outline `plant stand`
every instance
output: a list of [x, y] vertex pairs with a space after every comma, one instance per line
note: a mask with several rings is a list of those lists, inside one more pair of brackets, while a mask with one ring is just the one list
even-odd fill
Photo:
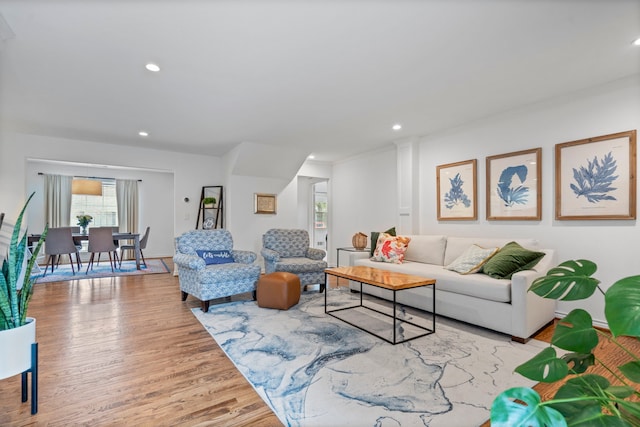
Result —
[[31, 414], [33, 415], [37, 413], [38, 392], [38, 342], [31, 344], [31, 368], [23, 372], [21, 375], [22, 402], [26, 402], [28, 399], [28, 373], [31, 372]]
[[27, 402], [29, 393], [28, 376], [31, 372], [31, 414], [37, 414], [38, 390], [38, 344], [35, 339], [36, 331], [36, 320], [32, 318], [27, 318], [27, 323], [17, 328], [0, 331], [0, 380], [21, 374], [22, 398], [22, 402]]
[[[224, 228], [224, 197], [223, 186], [203, 186], [202, 189], [197, 220], [195, 229], [213, 229]], [[208, 197], [212, 197], [216, 199], [216, 203], [212, 206], [203, 204], [204, 199]]]

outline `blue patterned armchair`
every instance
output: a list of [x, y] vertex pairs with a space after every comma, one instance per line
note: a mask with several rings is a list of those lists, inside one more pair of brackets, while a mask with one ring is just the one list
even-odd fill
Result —
[[[256, 256], [255, 252], [233, 250], [233, 242], [231, 234], [227, 230], [221, 229], [214, 230], [195, 230], [187, 232], [177, 238], [176, 253], [173, 259], [178, 268], [178, 273], [183, 302], [189, 294], [195, 297], [201, 301], [202, 311], [207, 312], [209, 307], [209, 300], [247, 292], [253, 292], [255, 297], [256, 284], [261, 272], [260, 266], [254, 263]], [[228, 251], [233, 258], [233, 262], [207, 265], [204, 259], [199, 256], [196, 251]]]
[[327, 264], [323, 259], [327, 253], [323, 250], [311, 248], [309, 244], [309, 236], [307, 231], [298, 229], [270, 229], [263, 236], [263, 247], [261, 251], [265, 264], [265, 273], [280, 272], [288, 272], [298, 275], [302, 286], [316, 284], [320, 284], [320, 292], [324, 292], [325, 282], [324, 270], [327, 268]]

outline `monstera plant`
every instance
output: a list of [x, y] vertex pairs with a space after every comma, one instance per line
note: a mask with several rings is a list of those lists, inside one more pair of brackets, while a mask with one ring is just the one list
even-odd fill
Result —
[[26, 231], [20, 238], [20, 230], [24, 213], [29, 202], [35, 193], [32, 193], [19, 214], [13, 230], [7, 255], [2, 264], [2, 273], [0, 277], [0, 331], [19, 327], [25, 325], [27, 309], [32, 293], [32, 284], [31, 271], [46, 236], [48, 228], [45, 229], [30, 259], [25, 259], [27, 253], [27, 235]]
[[[514, 388], [504, 391], [494, 400], [491, 411], [491, 427], [510, 426], [640, 426], [640, 355], [621, 342], [620, 337], [626, 336], [636, 340], [640, 337], [640, 276], [627, 277], [616, 282], [604, 292], [600, 287], [600, 281], [592, 276], [597, 270], [596, 264], [587, 260], [572, 260], [564, 262], [533, 282], [529, 290], [542, 297], [566, 301], [580, 300], [590, 297], [596, 290], [604, 295], [606, 319], [611, 333], [594, 328], [590, 314], [582, 309], [575, 309], [557, 324], [550, 346], [546, 348], [535, 357], [516, 368], [516, 372], [532, 380], [549, 383], [562, 381], [569, 377], [550, 400], [543, 401], [537, 392], [530, 388]], [[594, 351], [600, 339], [609, 340], [625, 355], [625, 362], [618, 366], [609, 366], [596, 358]], [[616, 379], [614, 385], [603, 376], [586, 372], [589, 367], [599, 364]], [[559, 356], [555, 348], [566, 350], [565, 354]]]

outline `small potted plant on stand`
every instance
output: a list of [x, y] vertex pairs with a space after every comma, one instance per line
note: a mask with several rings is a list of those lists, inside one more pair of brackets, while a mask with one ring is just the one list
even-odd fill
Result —
[[32, 372], [32, 414], [37, 413], [37, 344], [35, 339], [36, 325], [36, 320], [26, 316], [27, 308], [33, 292], [31, 273], [34, 264], [48, 231], [46, 227], [32, 255], [28, 252], [27, 243], [27, 232], [19, 238], [23, 215], [29, 202], [35, 193], [32, 193], [19, 214], [12, 235], [6, 259], [3, 260], [2, 271], [0, 278], [0, 380], [22, 373], [22, 400], [26, 402], [27, 372]]
[[202, 201], [203, 207], [209, 209], [214, 208], [216, 202], [216, 198], [212, 197], [204, 197]]
[[77, 217], [78, 221], [77, 225], [81, 226], [81, 230], [82, 234], [87, 234], [87, 227], [91, 222], [93, 218], [91, 215], [87, 215], [86, 214], [82, 215], [78, 215]]

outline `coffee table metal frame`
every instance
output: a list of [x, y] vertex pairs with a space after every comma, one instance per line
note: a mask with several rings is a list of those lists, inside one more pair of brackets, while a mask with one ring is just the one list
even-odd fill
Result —
[[[430, 279], [407, 275], [402, 273], [392, 273], [396, 277], [400, 277], [408, 279], [418, 279], [413, 282], [407, 282], [400, 285], [396, 285], [382, 281], [369, 280], [365, 277], [358, 276], [358, 269], [369, 269], [364, 271], [371, 271], [388, 272], [385, 270], [381, 270], [363, 266], [358, 266], [354, 267], [343, 267], [329, 268], [325, 270], [325, 313], [348, 324], [366, 332], [394, 345], [406, 342], [435, 333], [435, 319], [436, 315], [435, 294], [435, 279]], [[432, 312], [432, 326], [431, 329], [407, 320], [397, 318], [397, 302], [396, 293], [403, 290], [410, 289], [414, 289], [427, 286], [432, 286], [432, 299], [433, 303]], [[390, 340], [363, 327], [338, 316], [332, 313], [360, 308], [361, 307], [393, 319], [393, 339]], [[327, 304], [329, 288], [327, 280], [327, 275], [331, 275], [355, 281], [360, 283], [360, 296], [358, 305], [329, 310]], [[365, 284], [393, 291], [393, 313], [392, 315], [371, 307], [364, 305], [362, 288], [364, 283]], [[397, 322], [409, 324], [424, 332], [415, 336], [398, 341], [397, 338], [396, 328]]]

